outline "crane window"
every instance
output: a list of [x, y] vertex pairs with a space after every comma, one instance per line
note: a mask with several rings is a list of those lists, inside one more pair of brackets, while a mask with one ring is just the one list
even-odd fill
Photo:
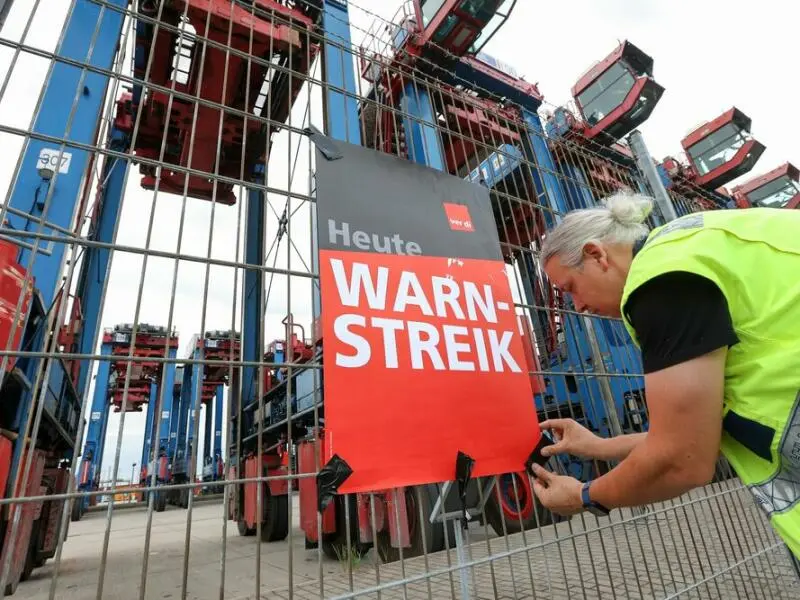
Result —
[[427, 27], [427, 26], [435, 16], [444, 4], [445, 0], [421, 0], [420, 4], [422, 12], [423, 27]]
[[483, 28], [478, 37], [470, 48], [470, 53], [475, 54], [480, 52], [496, 32], [506, 21], [515, 3], [515, 0], [505, 0], [495, 11], [493, 8], [496, 2], [490, 2], [475, 0], [466, 0], [460, 4], [460, 9], [465, 11], [475, 18], [482, 20], [488, 20], [487, 25]]
[[773, 208], [780, 208], [786, 205], [795, 195], [800, 194], [800, 184], [794, 181], [787, 176], [783, 176], [758, 188], [748, 194], [748, 198], [753, 205], [758, 205]]
[[687, 152], [698, 173], [702, 176], [723, 165], [733, 159], [737, 152], [750, 138], [748, 134], [733, 123], [729, 123], [690, 147]]
[[623, 103], [635, 83], [635, 78], [628, 68], [619, 62], [610, 67], [582, 92], [578, 94], [577, 99], [580, 105], [585, 121], [591, 126], [595, 125]]

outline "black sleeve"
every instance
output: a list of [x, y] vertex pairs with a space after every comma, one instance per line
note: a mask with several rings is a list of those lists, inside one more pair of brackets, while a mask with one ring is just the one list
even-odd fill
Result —
[[734, 345], [739, 341], [734, 329], [725, 296], [714, 282], [702, 276], [685, 272], [672, 272], [658, 276], [640, 287], [632, 293], [625, 305], [626, 314], [635, 331], [641, 348], [644, 372], [648, 373], [666, 368], [706, 354], [722, 347]]

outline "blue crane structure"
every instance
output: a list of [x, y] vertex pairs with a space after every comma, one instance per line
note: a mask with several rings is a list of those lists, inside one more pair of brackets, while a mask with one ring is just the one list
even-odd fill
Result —
[[[129, 88], [108, 104], [106, 96], [121, 64], [118, 53], [130, 0], [74, 0], [21, 153], [17, 174], [0, 218], [4, 223], [0, 254], [10, 285], [0, 299], [11, 318], [0, 319], [2, 389], [1, 428], [15, 435], [0, 437], [0, 456], [9, 456], [2, 497], [84, 491], [80, 498], [44, 500], [41, 511], [19, 510], [3, 513], [0, 587], [8, 592], [55, 553], [70, 517], [79, 518], [97, 492], [110, 410], [148, 410], [141, 462], [146, 490], [171, 482], [193, 482], [201, 454], [211, 482], [224, 478], [222, 435], [224, 385], [228, 385], [228, 427], [227, 466], [235, 477], [281, 476], [317, 472], [324, 438], [320, 364], [324, 349], [315, 326], [311, 338], [288, 315], [285, 338], [265, 345], [263, 325], [268, 156], [274, 134], [282, 129], [314, 136], [287, 124], [289, 113], [317, 58], [322, 66], [325, 133], [335, 140], [358, 144], [468, 179], [489, 188], [504, 255], [518, 282], [533, 399], [541, 417], [571, 416], [605, 436], [648, 428], [640, 359], [620, 324], [581, 316], [551, 289], [534, 257], [543, 235], [569, 210], [593, 205], [603, 196], [623, 187], [655, 194], [665, 220], [673, 203], [678, 211], [768, 205], [796, 208], [800, 203], [799, 171], [788, 163], [728, 193], [721, 187], [751, 169], [765, 148], [749, 136], [750, 120], [736, 107], [685, 137], [686, 165], [669, 157], [656, 170], [636, 128], [649, 118], [664, 91], [652, 76], [653, 60], [627, 40], [583, 76], [572, 90], [576, 108], [561, 107], [543, 124], [539, 89], [482, 50], [514, 10], [515, 0], [412, 0], [361, 51], [361, 78], [369, 83], [369, 92], [358, 94], [347, 0], [255, 1], [208, 0], [136, 1], [133, 77]], [[135, 156], [143, 187], [225, 205], [246, 202], [242, 332], [200, 332], [184, 365], [177, 357], [177, 333], [135, 322], [100, 334], [101, 317], [125, 185]], [[338, 496], [317, 521], [315, 480], [300, 480], [301, 524], [308, 543], [336, 556], [348, 540], [365, 549], [375, 537], [384, 560], [442, 549], [450, 542], [446, 525], [416, 521], [415, 501], [429, 509], [436, 500], [437, 486], [406, 489], [398, 502], [391, 492], [377, 496], [385, 515], [393, 505], [400, 523], [371, 531], [368, 501]], [[290, 484], [285, 476], [236, 485], [228, 510], [240, 533], [273, 542], [288, 535]], [[484, 516], [496, 531], [515, 531], [547, 523], [553, 517], [537, 507], [525, 473], [507, 473], [492, 482]], [[155, 490], [146, 497], [158, 511], [169, 501], [186, 507], [191, 493]], [[568, 459], [562, 467], [585, 479], [608, 466]], [[87, 207], [93, 162], [103, 163], [93, 211]], [[196, 445], [202, 404], [206, 406], [202, 455]], [[475, 485], [466, 492], [469, 504], [479, 505], [481, 492]], [[242, 363], [241, 370], [203, 363], [214, 360]], [[88, 393], [94, 362], [99, 363], [92, 401]], [[201, 59], [191, 48], [200, 37], [207, 39]], [[102, 148], [96, 146], [103, 122], [110, 122]], [[319, 297], [313, 294], [313, 316], [319, 317]], [[233, 188], [241, 183], [247, 191], [238, 199]]]
[[[573, 190], [563, 184], [565, 168], [537, 113], [543, 100], [536, 86], [523, 81], [512, 70], [482, 52], [483, 28], [505, 21], [514, 3], [476, 3], [467, 8], [455, 1], [419, 2], [405, 3], [391, 25], [378, 27], [387, 34], [370, 48], [362, 48], [362, 77], [372, 84], [355, 120], [351, 114], [326, 115], [329, 123], [362, 123], [361, 137], [343, 138], [341, 129], [328, 132], [331, 137], [357, 143], [476, 181], [489, 187], [506, 259], [521, 275], [522, 301], [531, 317], [520, 321], [530, 343], [563, 337], [561, 347], [529, 351], [534, 400], [542, 417], [563, 414], [589, 420], [593, 429], [605, 434], [616, 433], [624, 414], [639, 428], [646, 427], [643, 395], [623, 379], [608, 386], [603, 377], [577, 377], [570, 372], [601, 373], [615, 361], [623, 362], [622, 373], [639, 373], [627, 335], [606, 323], [598, 330], [576, 313], [564, 317], [565, 324], [553, 323], [550, 313], [533, 308], [548, 305], [542, 274], [534, 264], [531, 248], [541, 242], [541, 234], [582, 198], [583, 207], [594, 201], [587, 184]], [[312, 481], [301, 482], [301, 524], [308, 544], [322, 543], [324, 551], [334, 556], [349, 536], [357, 547], [370, 547], [374, 533], [383, 560], [396, 559], [402, 546], [407, 557], [422, 550], [421, 536], [430, 535], [428, 550], [442, 550], [449, 541], [444, 524], [418, 524], [416, 511], [407, 509], [422, 501], [424, 513], [435, 504], [436, 486], [405, 490], [397, 529], [384, 525], [372, 532], [366, 503], [339, 498], [323, 512], [321, 531], [316, 520], [316, 496]], [[288, 419], [297, 444], [298, 471], [312, 474], [319, 468], [318, 446], [326, 442], [313, 417], [322, 413], [314, 368], [298, 368], [287, 381], [277, 372], [275, 385], [268, 389], [263, 410], [254, 401], [243, 408], [249, 419], [244, 443], [252, 453], [239, 476], [254, 477], [264, 459], [255, 449], [257, 440], [274, 443]], [[514, 531], [550, 521], [551, 515], [536, 509], [529, 480], [521, 472], [501, 475], [485, 506], [486, 517], [496, 531]], [[621, 135], [641, 123], [660, 93], [647, 74], [636, 72], [639, 79], [628, 91], [632, 101], [623, 93], [624, 109], [594, 129], [597, 137], [608, 130]], [[253, 535], [260, 520], [255, 509], [256, 490], [242, 485], [243, 506], [232, 514], [242, 535]], [[284, 534], [277, 483], [263, 494], [269, 502], [261, 539], [274, 540]], [[308, 348], [304, 360], [318, 360], [322, 347]], [[480, 490], [470, 489], [467, 495], [472, 506], [479, 503]], [[278, 474], [282, 465], [274, 457], [267, 471]], [[513, 206], [504, 201], [510, 194], [522, 201]], [[632, 171], [634, 158], [628, 153], [625, 170]], [[553, 405], [555, 398], [568, 398], [564, 406]], [[584, 463], [577, 463], [581, 476], [588, 476]], [[403, 114], [380, 108], [402, 106]], [[343, 514], [351, 513], [349, 531]], [[622, 54], [608, 65], [614, 66], [624, 58]], [[639, 50], [626, 44], [627, 54]], [[648, 111], [641, 110], [640, 103], [649, 103]], [[383, 500], [390, 507], [390, 492]]]
[[[203, 468], [202, 477], [204, 482], [218, 481], [224, 477], [222, 442], [224, 388], [235, 378], [229, 373], [232, 369], [225, 365], [205, 365], [202, 360], [233, 361], [240, 359], [240, 333], [231, 331], [212, 330], [200, 335], [193, 336], [188, 357], [192, 362], [180, 366], [181, 373], [177, 388], [175, 414], [179, 416], [170, 436], [170, 442], [165, 448], [165, 454], [169, 460], [169, 481], [179, 484], [194, 481], [191, 460], [192, 448], [198, 436], [194, 429], [195, 411], [199, 413], [204, 406], [204, 429], [202, 459]], [[182, 507], [188, 506], [189, 488], [182, 488], [167, 493], [167, 502]]]
[[[113, 0], [103, 7], [86, 0], [74, 2], [36, 109], [34, 123], [25, 142], [7, 205], [1, 210], [7, 237], [18, 246], [16, 259], [36, 287], [29, 302], [20, 294], [12, 322], [23, 331], [20, 345], [5, 352], [31, 351], [17, 360], [13, 370], [4, 372], [3, 393], [5, 411], [3, 427], [20, 434], [14, 444], [7, 486], [8, 494], [30, 495], [39, 491], [43, 463], [47, 468], [66, 468], [80, 439], [83, 427], [81, 399], [87, 395], [91, 364], [87, 359], [71, 365], [59, 357], [43, 357], [41, 353], [56, 351], [60, 335], [58, 329], [66, 314], [70, 290], [61, 285], [64, 262], [74, 265], [77, 256], [67, 257], [67, 243], [75, 242], [76, 216], [80, 214], [84, 176], [93, 159], [88, 149], [95, 142], [109, 78], [121, 36], [123, 19], [127, 0]], [[83, 265], [70, 315], [79, 317], [83, 326], [70, 328], [65, 335], [79, 354], [92, 354], [97, 344], [109, 250], [101, 245], [81, 245]], [[0, 587], [12, 593], [20, 579], [29, 575], [33, 567], [55, 554], [55, 546], [42, 548], [30, 543], [34, 529], [53, 527], [52, 523], [36, 523], [29, 511], [18, 511], [6, 522]], [[110, 176], [100, 194], [100, 203], [88, 237], [95, 242], [112, 243], [119, 206], [120, 179], [111, 159], [103, 168]], [[57, 521], [57, 530], [64, 530], [63, 500], [49, 507], [47, 519]], [[119, 153], [126, 145], [125, 133], [110, 131], [109, 149]], [[49, 493], [63, 493], [70, 478], [61, 478], [62, 489], [52, 489]], [[31, 436], [30, 452], [23, 443]]]
[[[100, 322], [113, 245], [116, 238], [124, 187], [135, 153], [144, 187], [227, 204], [235, 202], [231, 184], [210, 185], [198, 172], [238, 177], [240, 161], [247, 163], [247, 261], [243, 359], [258, 363], [263, 355], [263, 341], [258, 334], [264, 275], [259, 267], [264, 247], [265, 202], [263, 144], [271, 122], [283, 123], [303, 80], [286, 76], [291, 67], [305, 73], [319, 46], [308, 47], [310, 26], [319, 26], [331, 35], [349, 34], [346, 3], [333, 0], [310, 1], [295, 9], [277, 3], [262, 15], [251, 52], [263, 58], [252, 73], [251, 90], [242, 96], [230, 85], [226, 99], [219, 96], [219, 84], [208, 75], [215, 61], [225, 60], [225, 52], [209, 49], [205, 71], [196, 63], [192, 76], [202, 103], [195, 126], [198, 136], [196, 157], [190, 155], [189, 125], [173, 113], [171, 122], [158, 121], [172, 91], [176, 114], [189, 109], [187, 82], [178, 83], [170, 65], [183, 16], [197, 25], [196, 33], [224, 45], [215, 23], [205, 32], [206, 16], [232, 15], [237, 27], [238, 61], [232, 68], [244, 75], [248, 70], [248, 16], [257, 8], [235, 4], [232, 11], [215, 9], [226, 0], [205, 4], [185, 0], [166, 4], [137, 0], [133, 86], [118, 98], [103, 150], [95, 149], [107, 91], [112, 80], [129, 0], [74, 0], [24, 146], [9, 201], [2, 209], [5, 235], [4, 257], [23, 283], [14, 298], [8, 343], [3, 351], [3, 427], [25, 439], [34, 431], [30, 452], [21, 443], [2, 437], [2, 449], [12, 454], [4, 495], [37, 495], [44, 476], [52, 470], [67, 472], [71, 461], [78, 477], [48, 477], [48, 493], [65, 493], [80, 483], [82, 490], [96, 490], [109, 405], [104, 400], [100, 418], [85, 425], [83, 419], [95, 351], [100, 341]], [[4, 523], [2, 586], [9, 592], [38, 565], [55, 553], [56, 536], [44, 547], [28, 544], [35, 530], [52, 526], [34, 519], [32, 513], [19, 511]], [[160, 403], [152, 401], [152, 387], [139, 399], [148, 403], [149, 459], [143, 464], [152, 464], [166, 443], [176, 456], [180, 425], [186, 421], [167, 408], [173, 399], [170, 381], [176, 369], [167, 368], [159, 389]], [[207, 140], [215, 137], [220, 113], [215, 104], [256, 115], [248, 121], [249, 154], [242, 160], [242, 116], [227, 114], [226, 162], [216, 162]], [[63, 536], [70, 512], [79, 519], [88, 502], [83, 496], [73, 502], [47, 501], [41, 514], [57, 521], [56, 528]], [[80, 237], [86, 205], [84, 182], [95, 160], [102, 161], [102, 177], [86, 237]], [[75, 295], [61, 285], [64, 262], [77, 263], [66, 251], [68, 243], [79, 249], [81, 262]], [[111, 369], [112, 343], [100, 346], [98, 396]], [[273, 65], [282, 70], [272, 84], [276, 101], [263, 103], [259, 92]], [[342, 53], [323, 42], [323, 57], [331, 83]], [[330, 89], [326, 97], [330, 110], [355, 105], [355, 99]], [[157, 362], [174, 365], [177, 357], [167, 335]], [[255, 393], [253, 367], [245, 372], [245, 398]], [[169, 134], [167, 156], [158, 156], [162, 133]], [[139, 325], [131, 331], [130, 347], [138, 347]], [[170, 162], [170, 172], [156, 177], [157, 166]], [[85, 430], [84, 461], [75, 469]], [[151, 488], [164, 470], [151, 469]], [[135, 147], [131, 147], [134, 122], [138, 128]], [[60, 345], [67, 357], [52, 357]], [[273, 29], [269, 19], [283, 20]], [[233, 397], [233, 415], [240, 402]], [[220, 441], [213, 452], [222, 455]], [[192, 453], [189, 472], [197, 459]]]
[[[99, 489], [108, 424], [112, 405], [115, 412], [141, 412], [146, 404], [145, 430], [140, 468], [146, 472], [155, 448], [160, 448], [160, 440], [156, 440], [156, 417], [159, 413], [163, 422], [168, 422], [172, 411], [171, 393], [175, 378], [175, 363], [149, 362], [148, 358], [159, 358], [167, 350], [167, 358], [175, 359], [179, 339], [175, 332], [168, 332], [165, 327], [141, 323], [136, 328], [137, 336], [134, 341], [134, 325], [126, 322], [104, 331], [99, 353], [104, 357], [98, 367], [78, 474], [78, 490], [92, 492]], [[78, 521], [97, 497], [86, 495], [73, 502], [71, 517], [73, 521]], [[131, 355], [142, 360], [128, 366], [125, 359]], [[157, 510], [163, 510], [164, 504], [156, 504]]]

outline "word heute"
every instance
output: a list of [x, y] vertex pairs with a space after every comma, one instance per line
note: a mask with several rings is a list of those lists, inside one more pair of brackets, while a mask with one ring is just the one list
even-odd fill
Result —
[[[335, 365], [346, 368], [357, 368], [367, 365], [375, 354], [382, 351], [384, 367], [392, 369], [399, 368], [398, 347], [398, 332], [406, 332], [412, 370], [426, 369], [426, 361], [434, 370], [469, 371], [522, 372], [509, 350], [514, 331], [478, 326], [465, 326], [346, 313], [335, 318], [333, 326], [336, 339], [354, 350], [353, 354], [336, 353]], [[491, 285], [480, 286], [470, 281], [458, 282], [448, 277], [430, 276], [430, 299], [426, 294], [415, 272], [402, 271], [395, 291], [389, 292], [390, 269], [381, 265], [373, 273], [366, 263], [352, 262], [349, 279], [342, 260], [331, 258], [330, 262], [341, 306], [359, 309], [364, 298], [369, 309], [377, 311], [389, 310], [402, 316], [409, 307], [416, 307], [425, 316], [469, 321], [481, 325], [498, 324], [497, 308], [509, 309], [507, 302], [495, 305]], [[443, 343], [444, 353], [438, 348]]]

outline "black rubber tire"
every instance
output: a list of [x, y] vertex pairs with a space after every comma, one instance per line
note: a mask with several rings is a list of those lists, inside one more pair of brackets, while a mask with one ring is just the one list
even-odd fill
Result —
[[[407, 513], [410, 532], [410, 546], [403, 549], [402, 555], [404, 559], [422, 555], [426, 549], [428, 553], [437, 552], [445, 549], [445, 542], [444, 527], [441, 522], [431, 523], [429, 518], [438, 494], [438, 486], [423, 486], [409, 487], [405, 490]], [[378, 533], [377, 538], [378, 545], [376, 549], [381, 559], [384, 563], [394, 562], [400, 560], [400, 549], [392, 546], [388, 529]], [[423, 518], [420, 522], [420, 503], [422, 510]], [[387, 515], [387, 519], [395, 518], [393, 514]]]
[[[498, 499], [497, 486], [492, 487], [484, 509], [488, 523], [497, 535], [511, 534], [535, 528], [552, 524], [552, 514], [536, 500], [529, 483], [524, 483], [528, 478], [525, 473], [516, 473], [518, 500], [530, 507], [530, 513], [522, 519], [508, 515], [503, 510]], [[514, 497], [514, 491], [512, 487], [507, 489], [509, 501], [518, 501]], [[506, 477], [511, 474], [505, 474], [498, 477], [498, 483], [504, 486], [511, 483], [501, 482], [500, 477]], [[501, 497], [503, 494], [503, 487], [501, 487]]]
[[237, 528], [239, 535], [243, 537], [248, 537], [256, 535], [256, 527], [249, 528], [243, 518], [237, 521]]
[[[322, 541], [323, 554], [329, 558], [339, 561], [347, 555], [347, 520], [345, 512], [345, 496], [336, 496], [334, 500], [336, 513], [336, 532], [324, 535]], [[362, 557], [372, 548], [372, 543], [363, 543], [359, 541], [359, 530], [357, 518], [357, 502], [355, 494], [347, 496], [350, 521], [350, 553]]]
[[263, 504], [263, 517], [261, 529], [261, 540], [265, 542], [283, 541], [288, 535], [289, 526], [288, 505], [289, 495], [271, 495], [268, 484], [264, 484], [264, 493], [262, 498]]
[[81, 520], [83, 514], [82, 509], [82, 498], [78, 497], [73, 500], [71, 512], [71, 522], [77, 522]]
[[166, 495], [162, 492], [152, 492], [155, 494], [154, 501], [154, 508], [156, 512], [164, 512], [166, 509]]

